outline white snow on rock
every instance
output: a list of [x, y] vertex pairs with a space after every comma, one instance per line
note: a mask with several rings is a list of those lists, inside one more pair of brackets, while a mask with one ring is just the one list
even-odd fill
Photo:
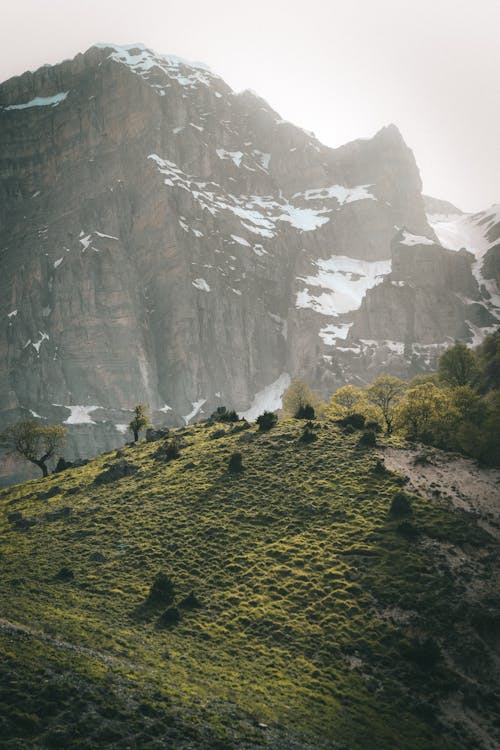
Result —
[[96, 424], [90, 417], [90, 413], [100, 408], [99, 406], [71, 405], [63, 406], [71, 411], [70, 416], [62, 424]]
[[38, 413], [31, 409], [29, 409], [30, 414], [35, 418], [41, 419], [45, 419], [45, 418], [38, 414]]
[[[166, 55], [158, 54], [151, 50], [141, 43], [122, 45], [117, 45], [109, 43], [101, 43], [93, 46], [100, 48], [112, 50], [109, 59], [125, 65], [135, 74], [143, 78], [157, 94], [161, 96], [165, 94], [164, 89], [171, 85], [170, 81], [176, 81], [179, 85], [188, 89], [196, 88], [201, 85], [208, 86], [215, 80], [220, 80], [205, 63], [189, 61], [174, 55]], [[156, 72], [163, 73], [165, 82], [162, 86], [157, 79], [151, 75]]]
[[432, 239], [422, 236], [416, 235], [404, 230], [403, 233], [403, 238], [399, 243], [410, 246], [419, 245], [437, 245]]
[[231, 237], [235, 242], [243, 246], [250, 247], [251, 247], [250, 243], [242, 237], [235, 235], [232, 234]]
[[[315, 262], [318, 272], [315, 276], [309, 276], [298, 279], [307, 286], [297, 293], [296, 306], [300, 308], [310, 308], [324, 315], [333, 316], [359, 309], [363, 298], [367, 290], [380, 283], [385, 275], [391, 273], [391, 260], [375, 261], [368, 261], [356, 259], [345, 256], [333, 256], [326, 260], [320, 259]], [[318, 287], [325, 290], [319, 294], [313, 294], [309, 291], [309, 287]]]
[[242, 158], [244, 154], [240, 151], [230, 152], [220, 148], [215, 150], [220, 159], [228, 159], [232, 160], [236, 167], [240, 167]]
[[55, 261], [53, 265], [54, 269], [56, 269], [60, 266], [63, 261], [63, 256]]
[[193, 410], [187, 415], [183, 416], [186, 425], [189, 424], [190, 420], [194, 418], [198, 414], [202, 407], [206, 403], [206, 399], [201, 399], [192, 403]]
[[370, 184], [361, 185], [351, 188], [336, 184], [329, 187], [309, 189], [303, 192], [294, 194], [293, 198], [301, 197], [306, 200], [315, 200], [336, 199], [339, 204], [342, 205], [361, 200], [378, 200], [368, 189], [373, 186]]
[[41, 345], [45, 340], [49, 340], [49, 336], [46, 332], [39, 331], [39, 333], [40, 337], [38, 341], [34, 342], [32, 342], [32, 346], [36, 349], [37, 353], [38, 354], [39, 354]]
[[265, 411], [275, 411], [281, 408], [283, 395], [291, 382], [291, 376], [287, 373], [282, 373], [275, 381], [255, 394], [251, 406], [247, 410], [239, 415], [249, 421], [254, 421]]
[[20, 110], [33, 107], [47, 106], [54, 107], [58, 106], [61, 102], [65, 100], [69, 92], [70, 91], [62, 92], [49, 97], [36, 97], [25, 103], [10, 105], [3, 107], [4, 110]]
[[115, 424], [115, 427], [117, 431], [123, 434], [126, 434], [129, 429], [129, 425], [125, 423], [118, 423], [120, 424]]
[[[427, 216], [429, 222], [443, 247], [452, 250], [457, 251], [463, 248], [472, 253], [476, 259], [472, 266], [472, 271], [480, 287], [484, 287], [490, 295], [490, 299], [484, 303], [488, 310], [500, 320], [500, 291], [494, 279], [485, 279], [482, 272], [484, 256], [490, 248], [498, 244], [498, 239], [490, 240], [487, 236], [488, 231], [496, 225], [500, 225], [500, 204], [495, 204], [486, 210], [475, 214], [452, 214], [448, 215], [432, 214]], [[479, 334], [473, 334], [476, 341]]]
[[353, 323], [345, 323], [343, 324], [329, 324], [319, 330], [319, 335], [323, 340], [326, 345], [334, 345], [338, 339], [346, 340], [349, 330]]
[[159, 411], [166, 413], [172, 410], [172, 407], [168, 406], [170, 405], [165, 404], [164, 406], [159, 409]]
[[190, 193], [193, 199], [202, 208], [214, 216], [225, 211], [231, 212], [241, 220], [243, 226], [266, 237], [274, 237], [279, 231], [278, 222], [288, 222], [296, 229], [304, 231], [313, 231], [330, 219], [323, 214], [331, 213], [329, 208], [301, 208], [291, 203], [283, 197], [247, 195], [236, 196], [227, 192], [218, 183], [202, 181], [184, 173], [175, 163], [163, 159], [156, 154], [150, 154], [147, 158], [155, 162], [160, 173], [165, 176], [164, 183], [167, 187], [180, 189]]
[[119, 241], [119, 239], [118, 237], [107, 234], [101, 232], [96, 230], [95, 233], [97, 235], [102, 238], [105, 238], [114, 240]]
[[16, 317], [18, 313], [18, 310], [16, 309], [7, 314], [7, 316], [10, 320], [11, 319]]
[[201, 291], [210, 292], [210, 288], [208, 284], [205, 279], [201, 278], [196, 278], [192, 283], [193, 286]]

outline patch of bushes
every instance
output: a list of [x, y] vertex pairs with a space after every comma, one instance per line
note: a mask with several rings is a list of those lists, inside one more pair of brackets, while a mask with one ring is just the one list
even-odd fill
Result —
[[310, 404], [301, 404], [295, 413], [293, 418], [300, 419], [306, 419], [310, 420], [315, 418], [315, 411], [314, 407]]
[[172, 606], [166, 609], [160, 616], [158, 620], [158, 627], [170, 627], [176, 625], [180, 620], [180, 613], [178, 607]]
[[180, 445], [178, 440], [175, 438], [161, 445], [154, 454], [157, 459], [161, 460], [168, 461], [176, 459], [180, 456]]
[[390, 511], [389, 510], [390, 515], [396, 517], [400, 517], [408, 515], [412, 512], [412, 504], [411, 499], [406, 493], [402, 492], [397, 492], [394, 496], [391, 502]]
[[277, 415], [273, 412], [265, 411], [257, 418], [256, 423], [259, 427], [259, 431], [268, 431], [274, 427], [277, 423], [278, 419]]
[[363, 429], [365, 426], [365, 416], [360, 413], [355, 412], [348, 415], [343, 418], [338, 422], [341, 426], [348, 427], [352, 427], [356, 429]]
[[358, 445], [366, 447], [372, 447], [376, 446], [376, 433], [370, 430], [365, 430], [358, 440]]
[[218, 422], [230, 423], [239, 421], [239, 417], [235, 410], [229, 410], [224, 406], [220, 406], [210, 415], [210, 420]]
[[155, 577], [151, 585], [149, 594], [147, 598], [146, 603], [153, 606], [162, 605], [166, 606], [172, 603], [175, 597], [175, 585], [169, 576], [162, 572], [159, 572]]
[[299, 439], [299, 443], [309, 444], [317, 440], [317, 435], [306, 425]]
[[234, 452], [231, 456], [229, 460], [228, 470], [232, 473], [241, 473], [243, 470], [242, 458], [242, 454], [238, 452]]

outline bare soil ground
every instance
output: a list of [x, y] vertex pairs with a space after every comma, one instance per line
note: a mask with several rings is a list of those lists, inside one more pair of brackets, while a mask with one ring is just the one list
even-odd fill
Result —
[[427, 497], [448, 500], [455, 506], [473, 513], [478, 517], [478, 523], [496, 539], [500, 539], [500, 470], [479, 467], [475, 461], [443, 452], [436, 449], [421, 446], [411, 449], [386, 448], [381, 452], [387, 468], [409, 477], [408, 488]]

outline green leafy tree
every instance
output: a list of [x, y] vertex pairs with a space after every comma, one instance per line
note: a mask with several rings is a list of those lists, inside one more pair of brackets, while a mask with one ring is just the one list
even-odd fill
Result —
[[44, 477], [48, 476], [48, 470], [47, 463], [64, 444], [66, 436], [66, 428], [62, 425], [43, 425], [33, 419], [26, 419], [7, 427], [1, 436], [2, 445], [10, 452], [17, 454], [40, 468]]
[[475, 354], [464, 343], [457, 343], [442, 354], [439, 361], [439, 376], [440, 380], [452, 386], [461, 386], [470, 385], [475, 381], [479, 374], [479, 370]]
[[500, 329], [494, 333], [487, 336], [477, 350], [477, 355], [480, 368], [479, 387], [482, 393], [496, 389], [500, 389]]
[[364, 398], [364, 392], [359, 388], [352, 385], [345, 385], [336, 391], [331, 398], [328, 406], [328, 410], [331, 416], [347, 416], [355, 412], [362, 411], [360, 407]]
[[392, 434], [397, 405], [401, 398], [406, 388], [406, 383], [398, 378], [388, 375], [380, 375], [367, 390], [366, 394], [369, 401], [374, 405], [380, 409], [385, 423], [386, 431], [387, 435]]
[[132, 432], [134, 436], [134, 442], [138, 441], [140, 432], [151, 426], [148, 414], [146, 412], [148, 405], [144, 404], [137, 404], [134, 408], [134, 416], [129, 424], [129, 428]]
[[323, 405], [318, 396], [301, 380], [294, 380], [285, 392], [283, 399], [283, 410], [289, 416], [295, 417], [297, 414], [301, 414], [306, 406], [311, 406], [316, 414], [321, 412]]
[[456, 414], [449, 392], [445, 389], [438, 387], [432, 383], [423, 383], [407, 390], [399, 405], [397, 418], [401, 425], [406, 428], [410, 436], [416, 439], [422, 439], [429, 442], [433, 441], [442, 442], [443, 437]]

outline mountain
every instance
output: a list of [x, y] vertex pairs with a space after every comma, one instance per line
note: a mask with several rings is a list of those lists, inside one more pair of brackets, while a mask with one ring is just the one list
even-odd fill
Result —
[[[206, 66], [155, 53], [142, 45], [117, 46], [99, 44], [71, 60], [11, 79], [0, 86], [0, 321], [0, 428], [24, 415], [69, 425], [68, 457], [92, 455], [123, 443], [132, 406], [141, 401], [150, 404], [156, 424], [187, 424], [224, 403], [253, 418], [265, 407], [276, 408], [291, 377], [303, 377], [325, 397], [346, 382], [367, 381], [382, 370], [408, 375], [431, 368], [441, 350], [456, 338], [476, 342], [498, 322], [498, 258], [494, 248], [482, 257], [442, 249], [437, 228], [427, 217], [419, 172], [413, 155], [394, 124], [382, 129], [370, 140], [358, 140], [336, 149], [326, 148], [315, 136], [285, 121], [252, 91], [236, 93]], [[23, 478], [26, 473], [5, 461], [2, 482]], [[421, 259], [433, 277], [418, 272]], [[491, 231], [479, 221], [476, 230]]]
[[[286, 419], [266, 434], [242, 422], [227, 427], [201, 422], [173, 432], [181, 446], [179, 458], [167, 461], [163, 441], [145, 442], [103, 455], [87, 465], [0, 491], [2, 562], [0, 573], [0, 725], [4, 747], [83, 749], [134, 748], [317, 750], [487, 750], [499, 744], [498, 597], [499, 518], [497, 502], [499, 473], [438, 451], [382, 447], [387, 470], [378, 461], [378, 449], [359, 447], [359, 431], [348, 432], [329, 420], [310, 423], [315, 442], [301, 443], [304, 422]], [[233, 452], [241, 452], [243, 472], [234, 474], [227, 469]]]

